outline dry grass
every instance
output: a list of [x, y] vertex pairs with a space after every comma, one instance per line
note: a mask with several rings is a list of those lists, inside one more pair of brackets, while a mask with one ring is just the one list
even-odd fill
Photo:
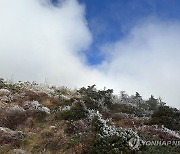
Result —
[[58, 151], [63, 150], [63, 147], [65, 147], [66, 143], [69, 138], [65, 136], [64, 129], [65, 128], [63, 123], [61, 122], [56, 125], [57, 126], [51, 128], [50, 126], [45, 124], [45, 125], [41, 126], [44, 127], [39, 130], [36, 130], [36, 133], [33, 134], [24, 139], [22, 143], [22, 148], [28, 150], [26, 151], [30, 151], [33, 153], [39, 153], [44, 151], [46, 153], [58, 153]]

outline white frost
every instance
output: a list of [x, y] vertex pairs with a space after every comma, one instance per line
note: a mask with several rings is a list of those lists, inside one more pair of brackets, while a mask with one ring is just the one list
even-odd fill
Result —
[[50, 109], [47, 107], [42, 106], [38, 101], [26, 101], [24, 104], [24, 108], [26, 108], [32, 110], [38, 110], [43, 111], [49, 114], [50, 114]]

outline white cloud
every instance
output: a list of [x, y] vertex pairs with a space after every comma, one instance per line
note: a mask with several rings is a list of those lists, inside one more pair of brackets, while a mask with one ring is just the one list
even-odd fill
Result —
[[162, 22], [155, 20], [151, 21], [145, 21], [135, 26], [127, 37], [113, 44], [105, 45], [103, 48], [104, 52], [106, 53], [108, 58], [101, 67], [101, 70], [106, 70], [106, 74], [112, 81], [116, 81], [113, 85], [115, 89], [124, 89], [129, 93], [133, 93], [137, 91], [147, 98], [152, 94], [153, 94], [157, 97], [161, 96], [167, 103], [173, 106], [180, 107], [179, 103], [180, 97], [179, 93], [180, 89], [180, 68], [179, 70], [180, 62], [179, 58], [180, 56], [180, 24], [176, 22]]
[[46, 79], [51, 83], [74, 87], [91, 85], [95, 83], [101, 88], [105, 86], [109, 88], [113, 88], [117, 91], [126, 90], [129, 95], [137, 91], [141, 93], [143, 96], [148, 97], [153, 93], [156, 97], [161, 96], [166, 102], [179, 108], [180, 94], [179, 96], [180, 71], [178, 67], [180, 63], [179, 59], [180, 55], [180, 27], [179, 23], [169, 23], [154, 21], [143, 22], [135, 27], [125, 38], [113, 44], [108, 44], [103, 47], [103, 51], [107, 54], [107, 59], [100, 65], [95, 68], [86, 65], [86, 60], [83, 51], [88, 48], [92, 41], [92, 37], [84, 16], [85, 11], [83, 6], [79, 4], [76, 0], [62, 0], [58, 7], [51, 6], [48, 0], [8, 0], [4, 1], [0, 1], [0, 75], [5, 78], [9, 78], [13, 75], [15, 80], [31, 81], [33, 80], [42, 82]]
[[18, 0], [16, 1], [12, 0], [0, 1], [0, 71], [1, 77], [9, 78], [13, 75], [15, 80], [27, 80], [44, 81], [46, 78], [50, 83], [66, 85], [71, 87], [92, 84], [99, 81], [101, 75], [95, 70], [93, 70], [84, 65], [85, 62], [82, 50], [88, 47], [92, 40], [91, 34], [88, 28], [84, 15], [84, 7], [78, 4], [76, 0], [61, 1], [59, 7], [55, 7], [47, 0]]

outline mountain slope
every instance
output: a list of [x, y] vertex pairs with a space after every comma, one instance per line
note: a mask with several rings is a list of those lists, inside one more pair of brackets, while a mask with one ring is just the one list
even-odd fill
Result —
[[[41, 84], [26, 82], [11, 83], [1, 79], [0, 82], [0, 153], [65, 153], [69, 154], [73, 153], [82, 154], [80, 153], [88, 154], [101, 153], [99, 154], [114, 153], [180, 153], [180, 142], [178, 146], [171, 143], [174, 141], [180, 141], [179, 131], [180, 131], [180, 110], [166, 106], [164, 102], [160, 99], [157, 99], [152, 96], [147, 100], [143, 100], [137, 91], [135, 95], [129, 96], [124, 92], [122, 92], [118, 95], [113, 94], [113, 90], [109, 89], [97, 90], [94, 85], [86, 88], [84, 87], [77, 90], [72, 90], [65, 87], [60, 87], [50, 86], [46, 84]], [[166, 143], [160, 146], [151, 144], [151, 141], [161, 141]], [[168, 141], [169, 145], [165, 145]]]

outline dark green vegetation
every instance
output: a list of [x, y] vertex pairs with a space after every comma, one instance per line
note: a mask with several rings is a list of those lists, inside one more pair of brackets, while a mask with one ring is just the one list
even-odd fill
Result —
[[77, 101], [76, 105], [72, 106], [73, 107], [69, 110], [60, 111], [56, 113], [55, 118], [57, 120], [63, 120], [74, 121], [83, 119], [87, 118], [88, 113], [85, 109], [82, 103], [78, 102]]
[[[154, 96], [150, 96], [149, 100], [144, 100], [137, 91], [135, 95], [129, 96], [124, 92], [122, 92], [118, 95], [114, 94], [112, 89], [107, 89], [99, 90], [95, 88], [95, 85], [81, 88], [77, 90], [73, 90], [63, 87], [50, 87], [47, 85], [39, 85], [35, 82], [31, 83], [27, 82], [9, 83], [0, 78], [0, 153], [14, 153], [17, 149], [27, 153], [28, 152], [32, 153], [63, 154], [122, 154], [132, 154], [130, 153], [139, 154], [162, 154], [160, 153], [169, 154], [180, 154], [180, 146], [152, 146], [142, 145], [143, 141], [149, 141], [160, 140], [165, 141], [180, 140], [180, 135], [178, 134], [180, 130], [180, 110], [166, 106], [164, 102], [160, 99], [154, 98]], [[139, 146], [135, 148], [128, 141], [133, 138], [137, 138], [141, 141]]]
[[172, 108], [168, 106], [162, 106], [160, 107], [154, 111], [154, 112], [151, 117], [151, 121], [150, 119], [149, 124], [154, 124], [163, 125], [168, 128], [174, 130], [180, 130], [180, 111], [175, 108]]

